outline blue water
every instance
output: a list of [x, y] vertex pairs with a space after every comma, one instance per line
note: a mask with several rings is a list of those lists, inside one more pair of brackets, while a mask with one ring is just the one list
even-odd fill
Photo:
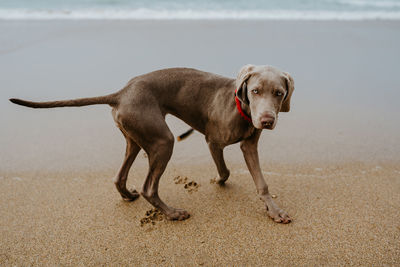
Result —
[[309, 19], [320, 20], [329, 19], [350, 20], [373, 19], [400, 19], [400, 0], [281, 0], [256, 0], [252, 1], [246, 0], [229, 0], [223, 1], [211, 0], [108, 0], [0, 0], [0, 19]]

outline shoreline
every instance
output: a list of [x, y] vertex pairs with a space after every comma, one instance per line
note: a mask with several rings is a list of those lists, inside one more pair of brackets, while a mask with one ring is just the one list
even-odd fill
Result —
[[324, 19], [312, 18], [285, 18], [267, 19], [259, 18], [261, 19], [253, 18], [255, 19], [245, 18], [220, 18], [222, 19], [214, 18], [191, 18], [169, 18], [171, 19], [163, 18], [137, 18], [131, 18], [133, 19], [125, 18], [57, 18], [12, 18], [8, 19], [6, 18], [0, 18], [0, 22], [47, 22], [51, 21], [70, 22], [87, 22], [91, 21], [96, 22], [155, 22], [153, 23], [162, 22], [226, 22], [230, 23], [235, 22], [345, 22], [343, 23], [350, 22], [399, 22], [400, 18], [355, 18], [351, 19], [329, 18]]
[[400, 20], [400, 12], [394, 8], [394, 10], [354, 10], [350, 11], [344, 10], [309, 10], [277, 9], [212, 9], [174, 8], [170, 9], [166, 8], [162, 9], [156, 8], [134, 8], [126, 7], [122, 8], [102, 7], [98, 7], [90, 8], [86, 7], [78, 8], [72, 6], [68, 8], [55, 7], [51, 8], [34, 8], [30, 9], [10, 8], [0, 8], [0, 19], [9, 20], [31, 19], [32, 20], [58, 20], [66, 19], [77, 20], [81, 19], [96, 20], [153, 20], [157, 21], [168, 20], [317, 20], [321, 21], [328, 20], [341, 20], [345, 21], [360, 20], [373, 20], [377, 19]]

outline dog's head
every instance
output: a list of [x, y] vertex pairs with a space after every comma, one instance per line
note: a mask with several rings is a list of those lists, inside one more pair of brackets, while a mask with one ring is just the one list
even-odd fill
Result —
[[236, 80], [237, 96], [238, 98], [250, 111], [252, 122], [255, 128], [273, 130], [277, 122], [279, 112], [289, 112], [291, 96], [294, 90], [294, 82], [292, 77], [287, 73], [270, 66], [262, 66], [246, 65], [240, 70]]

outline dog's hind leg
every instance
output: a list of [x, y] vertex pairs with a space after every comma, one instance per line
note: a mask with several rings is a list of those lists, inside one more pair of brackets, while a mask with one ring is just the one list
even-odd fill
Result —
[[[133, 140], [137, 146], [141, 147], [148, 154], [149, 169], [141, 194], [148, 201], [156, 208], [157, 208], [171, 220], [183, 220], [188, 218], [189, 214], [184, 210], [171, 207], [164, 203], [160, 198], [158, 194], [159, 181], [172, 155], [174, 143], [174, 137], [167, 125], [165, 121], [165, 114], [159, 109], [159, 105], [154, 98], [144, 95], [140, 95], [127, 105], [119, 105], [118, 110], [112, 111], [118, 127], [122, 130], [124, 134]], [[128, 159], [127, 164], [131, 162]]]
[[134, 189], [127, 190], [126, 184], [130, 168], [141, 148], [134, 141], [127, 133], [123, 127], [121, 123], [121, 119], [118, 113], [117, 109], [113, 108], [112, 113], [114, 119], [117, 127], [118, 127], [124, 136], [126, 140], [126, 151], [123, 163], [120, 168], [114, 179], [115, 186], [122, 197], [124, 201], [132, 201], [138, 198], [141, 195]]
[[190, 217], [189, 213], [182, 209], [177, 209], [169, 206], [163, 202], [160, 198], [158, 194], [159, 179], [163, 173], [172, 154], [174, 142], [174, 137], [165, 124], [166, 129], [163, 133], [163, 135], [157, 134], [157, 138], [153, 140], [152, 144], [148, 147], [146, 147], [146, 152], [148, 153], [149, 163], [149, 171], [142, 189], [142, 195], [155, 207], [161, 210], [166, 216], [170, 220], [184, 220]]
[[153, 206], [157, 208], [170, 220], [183, 220], [189, 218], [190, 215], [184, 210], [171, 207], [164, 203], [160, 198], [158, 193], [159, 181], [164, 172], [173, 152], [174, 141], [174, 137], [167, 125], [162, 114], [158, 116], [154, 110], [149, 111], [149, 113], [152, 112], [152, 117], [142, 117], [139, 127], [129, 127], [129, 123], [125, 124], [125, 129], [131, 129], [127, 133], [132, 136], [136, 143], [140, 145], [145, 150], [148, 155], [149, 166], [149, 170], [141, 193], [146, 200], [150, 202]]
[[124, 161], [120, 169], [114, 179], [115, 186], [125, 201], [132, 201], [138, 198], [141, 195], [134, 189], [127, 190], [126, 184], [130, 168], [136, 157], [141, 148], [129, 137], [121, 130], [124, 135], [126, 139], [126, 151]]

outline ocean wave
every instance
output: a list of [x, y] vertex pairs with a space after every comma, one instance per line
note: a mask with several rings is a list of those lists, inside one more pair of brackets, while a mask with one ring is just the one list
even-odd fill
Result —
[[400, 11], [324, 11], [326, 10], [319, 11], [315, 10], [311, 11], [287, 10], [247, 10], [243, 11], [233, 10], [217, 10], [219, 11], [205, 10], [201, 11], [188, 9], [184, 10], [160, 10], [142, 8], [138, 9], [80, 9], [70, 10], [28, 9], [0, 9], [0, 20], [77, 20], [81, 19], [94, 20], [400, 20]]
[[342, 4], [360, 7], [382, 8], [399, 8], [400, 6], [400, 2], [398, 1], [385, 1], [367, 0], [338, 0], [337, 2]]

